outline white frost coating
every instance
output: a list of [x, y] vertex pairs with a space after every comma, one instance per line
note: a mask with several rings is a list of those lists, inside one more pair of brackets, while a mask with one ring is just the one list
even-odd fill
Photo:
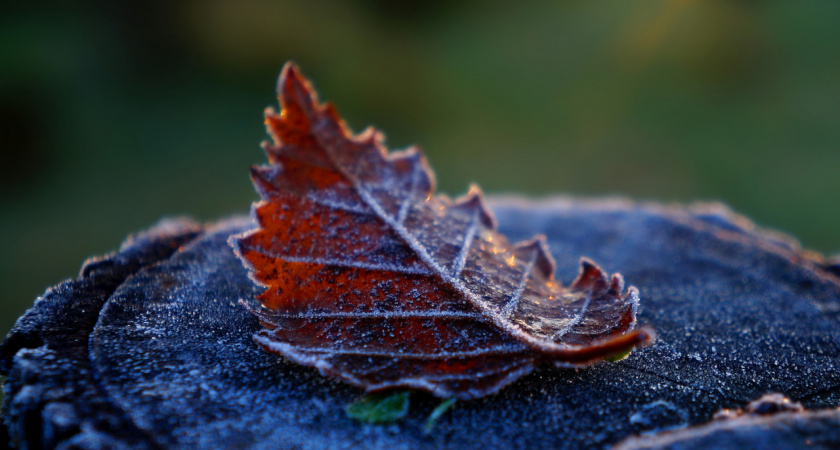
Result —
[[631, 424], [645, 428], [647, 433], [658, 431], [683, 428], [687, 426], [689, 421], [689, 417], [687, 412], [670, 401], [659, 399], [644, 405], [638, 410], [630, 416], [629, 420]]
[[479, 225], [479, 211], [477, 208], [473, 213], [469, 227], [465, 234], [459, 254], [456, 258], [451, 272], [453, 277], [460, 277], [462, 271], [466, 263], [467, 257]]
[[461, 373], [438, 375], [428, 375], [423, 378], [438, 381], [447, 381], [470, 380], [477, 378], [483, 378], [498, 374], [498, 373], [507, 372], [519, 366], [530, 365], [530, 361], [517, 361], [517, 362], [486, 371], [475, 373]]
[[[409, 388], [426, 390], [439, 397], [452, 397], [456, 392], [441, 383], [449, 380], [435, 380], [439, 382], [434, 384], [429, 382], [430, 377], [418, 378], [402, 378], [398, 381], [394, 382], [386, 382], [373, 385], [367, 387], [367, 391], [376, 391], [397, 388]], [[525, 361], [519, 369], [511, 371], [500, 380], [496, 381], [491, 388], [487, 390], [471, 388], [466, 390], [458, 389], [459, 394], [465, 392], [469, 394], [469, 398], [476, 398], [485, 395], [493, 394], [511, 382], [519, 378], [533, 369], [533, 364]], [[481, 374], [484, 376], [491, 376], [494, 374], [489, 372]]]
[[[632, 313], [632, 321], [629, 327], [635, 327], [637, 322], [638, 312], [640, 302], [639, 293], [638, 289], [634, 286], [628, 287], [628, 292], [627, 296], [630, 300]], [[622, 280], [622, 286], [623, 284], [623, 278]]]
[[402, 225], [407, 217], [419, 180], [420, 170], [421, 168], [419, 164], [414, 164], [411, 179], [411, 187], [402, 200], [398, 214], [397, 222]]
[[[259, 335], [255, 335], [254, 339], [271, 350], [285, 355], [294, 362], [315, 367], [321, 374], [336, 376], [351, 384], [365, 388], [369, 392], [397, 388], [406, 388], [426, 390], [440, 397], [451, 397], [457, 392], [443, 384], [447, 381], [457, 381], [462, 378], [456, 375], [437, 377], [432, 376], [401, 378], [396, 381], [369, 385], [347, 371], [338, 370], [326, 359], [343, 353], [327, 348], [322, 354], [314, 355], [305, 353], [315, 349], [300, 350], [290, 344], [275, 341]], [[533, 363], [529, 361], [523, 361], [492, 371], [483, 372], [469, 377], [483, 378], [491, 376], [502, 371], [510, 371], [501, 380], [497, 380], [488, 390], [470, 389], [466, 391], [470, 397], [477, 397], [495, 392], [533, 369]], [[473, 352], [453, 352], [441, 357], [473, 356], [468, 354]], [[406, 355], [402, 354], [383, 353], [375, 356], [392, 357]], [[418, 359], [431, 359], [429, 354], [419, 354]], [[522, 366], [518, 369], [509, 370], [518, 365]], [[508, 353], [511, 349], [506, 349], [501, 353]]]
[[582, 321], [583, 316], [590, 306], [592, 295], [587, 295], [583, 305], [581, 307], [577, 314], [574, 317], [566, 326], [553, 335], [552, 334], [551, 340], [555, 341], [559, 339], [570, 331], [572, 327], [573, 327]]
[[413, 274], [426, 275], [435, 275], [431, 272], [422, 268], [408, 267], [403, 267], [385, 264], [375, 264], [360, 262], [349, 260], [327, 259], [306, 257], [290, 256], [274, 252], [268, 251], [260, 247], [249, 247], [247, 249], [271, 258], [281, 259], [288, 262], [319, 265], [326, 265], [350, 268], [358, 268], [370, 270]]
[[359, 214], [369, 214], [373, 211], [363, 206], [365, 205], [359, 206], [343, 202], [335, 201], [325, 197], [317, 195], [316, 193], [310, 193], [305, 197], [309, 200], [319, 205], [328, 207], [328, 208]]
[[478, 321], [487, 320], [486, 318], [478, 314], [466, 312], [428, 311], [398, 311], [376, 312], [306, 312], [297, 314], [291, 313], [277, 313], [271, 312], [261, 313], [273, 318], [290, 319], [343, 319], [347, 318], [358, 319], [384, 319], [407, 318], [450, 319], [468, 319]]
[[[418, 353], [402, 352], [388, 352], [347, 349], [318, 348], [310, 347], [303, 349], [297, 349], [291, 344], [276, 341], [269, 338], [258, 335], [254, 338], [270, 350], [281, 352], [285, 354], [292, 349], [296, 354], [303, 355], [302, 357], [313, 358], [330, 357], [338, 355], [366, 356], [409, 359], [430, 359], [430, 360], [481, 356], [493, 354], [504, 354], [517, 351], [517, 347], [501, 346], [481, 348], [475, 350], [458, 352]], [[319, 354], [317, 357], [307, 355], [311, 353]]]
[[319, 362], [323, 362], [327, 364], [321, 356], [312, 356], [300, 351], [294, 346], [290, 344], [271, 340], [258, 334], [254, 336], [254, 340], [261, 344], [262, 344], [274, 351], [277, 351], [286, 356], [293, 359], [297, 362], [306, 365], [317, 367]]

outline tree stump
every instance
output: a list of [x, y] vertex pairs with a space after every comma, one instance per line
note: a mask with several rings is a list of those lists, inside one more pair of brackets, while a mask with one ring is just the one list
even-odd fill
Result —
[[[3, 414], [12, 443], [23, 448], [58, 447], [293, 447], [308, 448], [364, 446], [368, 448], [515, 447], [589, 448], [619, 444], [623, 448], [740, 448], [746, 444], [840, 446], [840, 305], [840, 269], [781, 235], [760, 230], [720, 205], [669, 206], [613, 200], [579, 200], [561, 197], [537, 201], [500, 197], [489, 199], [501, 232], [513, 241], [544, 233], [558, 266], [557, 278], [567, 284], [575, 277], [581, 255], [597, 260], [607, 272], [619, 272], [641, 291], [640, 323], [653, 325], [659, 336], [653, 346], [633, 352], [627, 359], [576, 371], [544, 367], [489, 397], [456, 403], [427, 435], [422, 425], [439, 400], [424, 393], [412, 392], [410, 413], [402, 420], [388, 425], [367, 425], [346, 417], [343, 407], [363, 394], [359, 389], [322, 377], [315, 369], [299, 366], [260, 350], [250, 338], [260, 323], [238, 303], [260, 292], [228, 245], [229, 236], [254, 226], [246, 217], [203, 225], [185, 220], [168, 220], [126, 241], [118, 252], [85, 262], [79, 277], [51, 288], [19, 320], [0, 348], [0, 372], [8, 376]], [[717, 411], [739, 408], [769, 392], [781, 393], [808, 409], [748, 412], [729, 419], [712, 419]]]

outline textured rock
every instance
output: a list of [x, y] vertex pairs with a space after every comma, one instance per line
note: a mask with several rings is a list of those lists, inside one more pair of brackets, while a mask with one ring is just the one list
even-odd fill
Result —
[[[620, 272], [641, 291], [640, 322], [655, 326], [660, 340], [624, 360], [577, 371], [543, 368], [491, 396], [458, 403], [440, 419], [430, 436], [423, 433], [424, 420], [438, 402], [427, 394], [414, 393], [407, 418], [392, 425], [365, 425], [347, 418], [342, 407], [360, 395], [360, 390], [323, 378], [316, 370], [297, 366], [259, 350], [250, 337], [260, 326], [237, 301], [251, 301], [258, 291], [227, 244], [228, 236], [251, 227], [247, 219], [233, 219], [203, 228], [182, 223], [151, 232], [116, 254], [87, 265], [80, 278], [49, 290], [18, 323], [0, 349], [0, 368], [9, 375], [4, 413], [13, 440], [51, 446], [79, 441], [81, 446], [162, 446], [349, 447], [361, 444], [374, 448], [450, 447], [604, 447], [641, 432], [650, 436], [710, 421], [717, 410], [740, 407], [768, 392], [780, 392], [812, 409], [840, 407], [840, 279], [830, 266], [782, 236], [756, 231], [750, 223], [719, 206], [678, 207], [610, 201], [577, 201], [561, 198], [537, 202], [498, 198], [491, 202], [503, 233], [514, 241], [544, 232], [558, 267], [558, 278], [567, 284], [575, 277], [581, 255], [595, 259], [609, 272]], [[832, 411], [763, 415], [769, 426], [735, 425], [747, 440], [759, 441], [768, 428], [785, 436], [804, 428], [788, 426], [783, 415], [805, 425], [806, 437], [831, 442], [822, 424]]]

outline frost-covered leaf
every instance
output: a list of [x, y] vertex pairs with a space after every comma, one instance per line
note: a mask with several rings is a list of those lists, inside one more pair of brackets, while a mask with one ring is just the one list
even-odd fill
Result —
[[253, 278], [267, 289], [258, 298], [263, 307], [253, 310], [265, 327], [254, 338], [262, 348], [369, 391], [402, 388], [421, 388], [441, 397], [473, 398], [492, 393], [530, 371], [542, 361], [564, 367], [581, 367], [625, 352], [652, 339], [651, 329], [634, 329], [639, 299], [636, 288], [625, 289], [621, 275], [610, 276], [584, 258], [578, 278], [567, 288], [554, 279], [555, 266], [542, 236], [513, 245], [497, 232], [495, 220], [477, 187], [456, 201], [435, 193], [434, 177], [418, 148], [389, 153], [380, 143], [382, 136], [371, 128], [357, 136], [351, 134], [331, 104], [319, 105], [310, 86], [292, 64], [285, 67], [278, 87], [282, 113], [267, 110], [266, 123], [274, 142], [264, 145], [270, 165], [252, 168], [253, 183], [263, 199], [253, 210], [259, 228], [231, 240], [236, 251], [253, 273]]

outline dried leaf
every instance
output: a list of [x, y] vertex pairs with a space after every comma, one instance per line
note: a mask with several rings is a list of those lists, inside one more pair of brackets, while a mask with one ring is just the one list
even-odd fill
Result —
[[371, 129], [353, 137], [331, 104], [319, 105], [312, 89], [293, 64], [285, 66], [278, 87], [283, 112], [266, 111], [266, 125], [275, 142], [263, 144], [271, 165], [252, 168], [253, 183], [263, 199], [253, 210], [259, 228], [231, 240], [233, 247], [266, 290], [258, 298], [264, 307], [254, 311], [266, 328], [254, 335], [257, 343], [268, 351], [319, 369], [324, 374], [372, 391], [399, 388], [424, 389], [440, 397], [474, 398], [492, 393], [546, 361], [561, 367], [580, 367], [623, 353], [654, 338], [651, 329], [634, 329], [639, 293], [632, 287], [624, 291], [621, 275], [608, 276], [593, 263], [583, 258], [579, 277], [567, 288], [554, 279], [555, 265], [542, 236], [512, 246], [499, 232], [477, 186], [455, 201], [434, 192], [434, 177], [418, 148], [390, 153], [381, 145], [382, 135]]

